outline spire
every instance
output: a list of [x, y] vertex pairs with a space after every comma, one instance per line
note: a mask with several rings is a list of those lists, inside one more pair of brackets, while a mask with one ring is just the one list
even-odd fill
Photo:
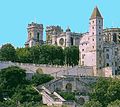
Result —
[[90, 19], [94, 19], [98, 17], [101, 18], [102, 18], [101, 14], [100, 13], [97, 6], [94, 8], [94, 9]]

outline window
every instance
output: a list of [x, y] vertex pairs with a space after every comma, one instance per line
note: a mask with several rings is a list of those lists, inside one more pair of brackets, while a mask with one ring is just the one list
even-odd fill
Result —
[[84, 51], [84, 49], [81, 50]]
[[101, 41], [101, 38], [99, 38], [99, 41]]
[[113, 42], [115, 42], [116, 44], [117, 40], [117, 34], [115, 32], [113, 35]]
[[94, 29], [94, 27], [91, 28]]
[[94, 39], [93, 40], [94, 42]]
[[100, 25], [99, 28], [100, 29], [101, 29]]
[[92, 34], [94, 35], [94, 31]]
[[109, 63], [107, 63], [106, 65], [108, 68], [109, 64]]
[[99, 22], [100, 24], [100, 19]]
[[99, 48], [101, 48], [101, 45], [99, 45]]
[[82, 54], [82, 59], [84, 59], [85, 54]]
[[107, 52], [109, 52], [109, 49], [106, 49]]
[[82, 65], [84, 65], [84, 61], [82, 61]]
[[100, 35], [101, 35], [100, 31], [99, 34]]
[[109, 59], [109, 54], [106, 54], [106, 59]]
[[117, 55], [117, 51], [115, 51], [115, 57]]
[[37, 41], [39, 41], [39, 33], [37, 33]]
[[94, 21], [91, 22], [94, 23]]
[[94, 49], [94, 46], [91, 47]]

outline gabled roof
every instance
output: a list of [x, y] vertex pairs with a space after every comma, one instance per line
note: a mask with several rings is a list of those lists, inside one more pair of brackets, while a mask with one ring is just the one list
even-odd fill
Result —
[[98, 18], [102, 18], [102, 17], [99, 11], [97, 5], [94, 9], [90, 19], [94, 19], [98, 17]]

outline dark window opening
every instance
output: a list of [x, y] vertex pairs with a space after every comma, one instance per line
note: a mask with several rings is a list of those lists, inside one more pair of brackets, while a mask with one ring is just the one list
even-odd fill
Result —
[[109, 67], [109, 63], [107, 63], [106, 66]]
[[115, 32], [113, 35], [113, 42], [115, 42], [116, 44], [117, 40], [117, 36]]
[[39, 41], [39, 33], [37, 33], [37, 41]]
[[73, 45], [73, 38], [71, 36], [71, 45]]

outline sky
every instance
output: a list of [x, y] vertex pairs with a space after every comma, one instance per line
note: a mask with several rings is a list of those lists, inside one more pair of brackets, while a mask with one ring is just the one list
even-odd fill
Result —
[[99, 9], [104, 19], [104, 28], [116, 27], [120, 27], [120, 0], [0, 0], [0, 46], [4, 45], [2, 44], [10, 43], [16, 47], [24, 47], [24, 43], [26, 42], [27, 38], [27, 27], [28, 23], [35, 22], [43, 24], [44, 28], [44, 42], [46, 39], [45, 29], [47, 25], [59, 25], [65, 30], [68, 26], [70, 27], [72, 32], [79, 32], [84, 33], [82, 32], [87, 32], [89, 27], [89, 19], [95, 6], [97, 6]]

